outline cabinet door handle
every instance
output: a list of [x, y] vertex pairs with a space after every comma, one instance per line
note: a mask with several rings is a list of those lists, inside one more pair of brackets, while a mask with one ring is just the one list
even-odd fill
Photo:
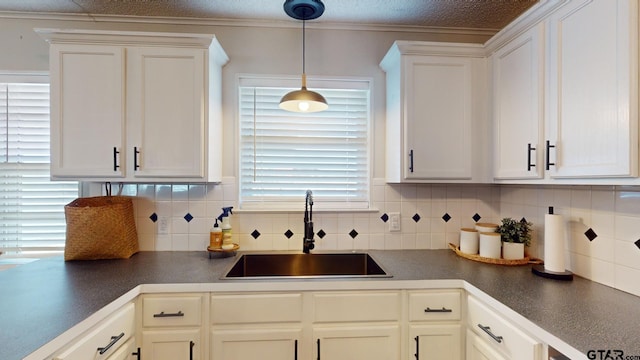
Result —
[[111, 341], [104, 347], [100, 347], [96, 349], [98, 350], [100, 355], [104, 354], [106, 352], [125, 335], [123, 331], [120, 335], [111, 337]]
[[478, 327], [484, 331], [486, 333], [494, 340], [499, 343], [501, 343], [503, 339], [503, 337], [501, 336], [497, 336], [491, 332], [490, 327], [488, 326], [484, 326], [480, 324], [478, 324]]
[[193, 360], [193, 349], [195, 345], [196, 344], [192, 341], [190, 341], [189, 358], [191, 360]]
[[550, 162], [550, 149], [556, 147], [555, 145], [551, 145], [549, 140], [547, 140], [546, 143], [546, 162], [545, 160], [546, 165], [545, 167], [548, 171], [552, 165], [555, 166], [556, 164]]
[[527, 171], [531, 171], [531, 168], [536, 166], [535, 162], [534, 164], [531, 163], [532, 159], [532, 151], [534, 151], [537, 149], [534, 147], [532, 147], [531, 143], [528, 143], [527, 162]]
[[137, 349], [137, 352], [134, 352], [130, 355], [134, 355], [137, 356], [137, 360], [140, 360], [141, 358], [141, 349], [139, 346]]
[[320, 339], [317, 339], [317, 360], [320, 360]]
[[134, 147], [134, 171], [137, 171], [140, 167], [139, 161], [138, 160], [140, 152], [139, 148], [138, 147]]
[[417, 336], [415, 337], [416, 347], [416, 351], [415, 356], [416, 360], [419, 360], [419, 336]]
[[412, 174], [414, 171], [414, 152], [412, 148], [409, 153], [409, 159], [410, 161], [409, 166], [409, 170]]
[[165, 313], [163, 310], [161, 313], [155, 314], [153, 316], [154, 318], [173, 317], [183, 317], [186, 315], [181, 311], [176, 312], [178, 313]]
[[114, 172], [117, 171], [120, 166], [118, 163], [118, 156], [120, 152], [118, 151], [117, 147], [113, 147], [113, 170]]
[[294, 360], [298, 360], [298, 341], [297, 338], [294, 342]]
[[440, 309], [432, 309], [428, 307], [423, 311], [426, 313], [448, 313], [452, 312], [452, 309], [448, 309], [444, 307], [443, 307]]

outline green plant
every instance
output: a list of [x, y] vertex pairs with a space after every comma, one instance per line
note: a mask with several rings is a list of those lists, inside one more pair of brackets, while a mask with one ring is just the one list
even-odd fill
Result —
[[533, 224], [527, 221], [523, 218], [522, 220], [518, 221], [511, 218], [502, 218], [502, 224], [498, 227], [497, 232], [501, 234], [501, 238], [503, 242], [524, 243], [526, 247], [530, 246], [531, 240], [531, 229]]

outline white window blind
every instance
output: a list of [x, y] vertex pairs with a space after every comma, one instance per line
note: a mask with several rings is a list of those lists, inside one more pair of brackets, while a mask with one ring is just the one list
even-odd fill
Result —
[[40, 83], [0, 83], [0, 250], [12, 250], [16, 251], [62, 249], [65, 241], [65, 230], [64, 205], [78, 196], [78, 182], [50, 182], [49, 168], [49, 85]]
[[282, 96], [292, 90], [300, 90], [292, 87], [246, 86], [241, 85], [239, 89], [240, 145], [240, 203], [242, 209], [291, 209], [301, 208], [307, 188], [314, 193], [314, 207], [322, 209], [369, 208], [369, 125], [370, 121], [369, 82], [363, 82], [329, 83], [336, 86], [331, 88], [313, 89], [323, 95], [329, 104], [329, 109], [322, 112], [302, 114], [283, 111], [277, 106]]

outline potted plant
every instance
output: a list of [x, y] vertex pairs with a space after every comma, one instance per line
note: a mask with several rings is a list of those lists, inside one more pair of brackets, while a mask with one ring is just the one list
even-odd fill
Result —
[[531, 240], [531, 235], [532, 223], [523, 218], [522, 220], [518, 221], [511, 218], [503, 218], [500, 226], [498, 227], [497, 232], [500, 233], [503, 244], [503, 258], [511, 260], [520, 259], [524, 258], [524, 246], [530, 246]]

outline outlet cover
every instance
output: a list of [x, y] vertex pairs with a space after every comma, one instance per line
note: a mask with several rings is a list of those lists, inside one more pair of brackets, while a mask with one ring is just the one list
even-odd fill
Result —
[[157, 234], [160, 235], [167, 235], [169, 232], [169, 219], [166, 217], [159, 217], [157, 223]]
[[389, 222], [388, 220], [389, 227], [389, 231], [392, 232], [397, 232], [401, 231], [400, 220], [400, 213], [398, 212], [392, 212], [388, 214], [389, 216]]

